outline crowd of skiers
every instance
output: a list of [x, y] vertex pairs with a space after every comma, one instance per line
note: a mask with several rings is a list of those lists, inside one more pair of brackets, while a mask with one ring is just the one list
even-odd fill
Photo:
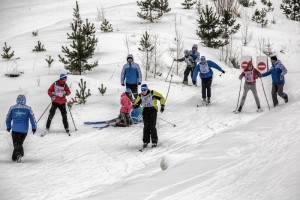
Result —
[[[151, 141], [152, 147], [156, 147], [158, 142], [156, 124], [158, 111], [164, 112], [166, 100], [163, 95], [156, 91], [149, 89], [147, 85], [142, 83], [142, 74], [139, 65], [135, 62], [132, 54], [128, 54], [126, 63], [123, 67], [121, 74], [121, 85], [126, 87], [120, 98], [121, 107], [119, 116], [114, 125], [122, 127], [130, 126], [133, 122], [137, 123], [141, 121], [140, 114], [141, 112], [144, 125], [143, 132], [143, 148], [146, 148]], [[239, 79], [245, 78], [244, 90], [240, 104], [237, 111], [241, 113], [248, 91], [252, 91], [258, 110], [261, 111], [261, 107], [256, 88], [256, 79], [272, 75], [272, 98], [274, 107], [278, 105], [277, 94], [288, 103], [288, 95], [283, 92], [285, 81], [284, 76], [287, 72], [286, 68], [276, 56], [271, 56], [272, 67], [265, 73], [261, 74], [258, 70], [254, 68], [252, 62], [248, 62], [247, 68], [240, 74]], [[6, 117], [6, 124], [8, 133], [12, 130], [12, 136], [14, 149], [11, 160], [19, 162], [24, 154], [23, 143], [28, 132], [29, 122], [31, 123], [33, 135], [36, 132], [37, 124], [31, 107], [26, 105], [26, 99], [24, 95], [18, 95], [16, 105], [11, 106]], [[194, 44], [191, 51], [185, 50], [183, 58], [173, 60], [179, 62], [186, 61], [186, 67], [184, 74], [183, 84], [188, 84], [188, 77], [190, 73], [193, 85], [197, 85], [197, 79], [198, 73], [201, 80], [202, 94], [202, 99], [206, 104], [210, 104], [211, 98], [211, 86], [213, 78], [213, 67], [223, 73], [226, 73], [221, 67], [211, 60], [208, 60], [198, 52], [198, 46]], [[61, 112], [63, 124], [66, 132], [69, 133], [69, 126], [67, 116], [66, 102], [67, 102], [66, 96], [70, 95], [71, 92], [67, 84], [67, 75], [61, 74], [59, 79], [52, 84], [48, 90], [48, 94], [51, 99], [51, 106], [46, 125], [46, 132], [48, 132], [53, 118], [57, 109]], [[141, 85], [141, 92], [138, 94], [138, 85]], [[160, 109], [158, 106], [158, 100], [160, 103]], [[131, 117], [133, 113], [135, 113], [135, 117]]]

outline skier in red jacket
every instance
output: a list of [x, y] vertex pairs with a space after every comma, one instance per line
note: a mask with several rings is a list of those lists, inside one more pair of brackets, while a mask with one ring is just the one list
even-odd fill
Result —
[[46, 132], [49, 132], [50, 125], [53, 118], [57, 109], [58, 107], [61, 113], [64, 126], [65, 129], [68, 134], [69, 132], [69, 126], [67, 118], [66, 102], [67, 102], [66, 96], [70, 95], [71, 93], [69, 88], [67, 84], [66, 85], [67, 78], [66, 74], [61, 74], [59, 80], [54, 82], [50, 87], [48, 90], [48, 94], [51, 98], [52, 102], [52, 104], [48, 118], [46, 125]]
[[132, 92], [130, 88], [127, 88], [125, 92], [121, 94], [120, 104], [121, 104], [119, 119], [116, 124], [116, 126], [127, 127], [125, 126], [129, 126], [133, 123], [132, 122], [130, 115], [132, 108], [133, 108], [132, 103]]

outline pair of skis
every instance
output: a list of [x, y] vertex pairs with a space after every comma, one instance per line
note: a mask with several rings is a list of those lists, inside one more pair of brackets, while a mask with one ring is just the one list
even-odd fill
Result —
[[[42, 134], [41, 132], [41, 137], [43, 137], [50, 132], [46, 130], [46, 132], [45, 130]], [[69, 135], [67, 136], [71, 136], [70, 132], [65, 132]]]

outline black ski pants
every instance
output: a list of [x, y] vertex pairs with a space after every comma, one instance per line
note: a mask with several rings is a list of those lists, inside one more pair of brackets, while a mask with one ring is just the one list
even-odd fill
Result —
[[137, 98], [138, 94], [138, 84], [136, 83], [137, 84], [132, 84], [126, 83], [126, 88], [130, 88], [135, 98]]
[[189, 73], [191, 76], [191, 80], [193, 76], [194, 67], [190, 67], [189, 65], [189, 67], [187, 66], [184, 72], [184, 80], [182, 81], [188, 81], [188, 79]]
[[143, 120], [144, 124], [143, 135], [143, 142], [146, 143], [150, 143], [150, 138], [151, 136], [152, 143], [157, 143], [158, 141], [157, 131], [156, 128], [157, 114], [157, 110], [153, 107], [147, 108], [146, 106], [143, 111]]
[[211, 91], [212, 77], [208, 77], [210, 78], [205, 78], [201, 79], [202, 81], [202, 98], [205, 99], [206, 99], [207, 96], [209, 100], [211, 96]]
[[15, 161], [17, 160], [18, 155], [21, 155], [23, 158], [24, 154], [23, 143], [27, 135], [27, 133], [23, 133], [17, 132], [12, 131], [12, 136], [13, 144], [14, 148], [12, 156], [12, 160]]
[[278, 105], [277, 93], [281, 98], [282, 98], [286, 100], [288, 97], [288, 95], [287, 94], [283, 92], [284, 84], [273, 84], [272, 87], [272, 98], [274, 106], [274, 107]]
[[50, 110], [48, 118], [46, 125], [46, 129], [49, 129], [51, 124], [51, 122], [53, 118], [55, 115], [56, 110], [58, 107], [61, 113], [64, 126], [65, 129], [68, 129], [69, 127], [68, 121], [67, 119], [67, 115], [66, 104], [61, 104], [55, 103], [53, 102], [51, 107]]

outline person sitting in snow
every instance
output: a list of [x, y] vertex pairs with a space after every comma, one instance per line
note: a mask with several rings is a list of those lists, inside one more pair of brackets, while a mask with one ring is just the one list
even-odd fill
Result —
[[21, 159], [24, 155], [23, 143], [28, 133], [29, 121], [30, 120], [31, 125], [33, 134], [35, 133], [37, 128], [37, 124], [32, 110], [31, 107], [27, 106], [26, 103], [26, 97], [23, 95], [18, 95], [16, 102], [17, 102], [15, 105], [11, 106], [9, 110], [7, 115], [6, 120], [7, 131], [10, 132], [12, 129], [12, 137], [14, 149], [13, 151], [12, 158], [13, 161], [21, 162]]
[[140, 68], [138, 64], [134, 62], [134, 58], [132, 54], [128, 54], [127, 58], [127, 62], [123, 67], [121, 74], [121, 85], [124, 86], [126, 81], [126, 88], [130, 88], [135, 97], [135, 99], [138, 93], [138, 84], [139, 86], [142, 82], [142, 74]]
[[[186, 67], [184, 73], [184, 75], [183, 84], [188, 85], [188, 77], [190, 73], [191, 75], [191, 80], [193, 76], [193, 72], [198, 62], [200, 62], [200, 53], [196, 50], [198, 49], [198, 45], [196, 44], [194, 44], [191, 51], [185, 50], [184, 53], [184, 57], [179, 59], [174, 59], [174, 61], [182, 62], [185, 61], [186, 63]], [[196, 84], [196, 82], [194, 83], [193, 81], [193, 84]]]
[[132, 120], [130, 116], [130, 115], [132, 108], [132, 92], [130, 88], [126, 88], [125, 93], [124, 91], [121, 95], [120, 102], [121, 105], [119, 118], [116, 123], [116, 126], [121, 127], [127, 127], [131, 125], [132, 124]]
[[241, 81], [243, 77], [245, 77], [245, 81], [243, 94], [242, 97], [239, 108], [238, 107], [238, 112], [241, 112], [243, 106], [245, 102], [248, 91], [251, 90], [255, 99], [257, 107], [258, 107], [258, 112], [261, 112], [262, 110], [260, 106], [260, 102], [258, 96], [256, 88], [256, 80], [258, 77], [261, 78], [261, 75], [259, 71], [253, 67], [253, 65], [251, 61], [249, 61], [248, 64], [247, 68], [243, 71], [239, 77], [239, 78]]
[[278, 60], [276, 56], [272, 56], [271, 59], [272, 66], [270, 70], [267, 72], [262, 74], [262, 77], [265, 77], [271, 75], [272, 77], [272, 98], [274, 106], [275, 108], [278, 104], [277, 94], [282, 98], [286, 101], [284, 102], [287, 103], [288, 101], [288, 96], [287, 94], [283, 92], [285, 81], [284, 77], [287, 72], [287, 71], [286, 67], [282, 64], [280, 60]]
[[143, 135], [143, 148], [146, 148], [150, 142], [150, 137], [152, 141], [152, 147], [156, 147], [157, 145], [158, 139], [156, 127], [157, 115], [158, 110], [157, 101], [160, 101], [161, 109], [160, 107], [160, 112], [163, 112], [164, 110], [165, 103], [165, 99], [161, 94], [154, 90], [149, 90], [148, 86], [144, 83], [141, 87], [141, 94], [139, 94], [134, 104], [134, 108], [139, 108], [141, 104], [143, 107], [143, 120], [144, 124]]
[[[200, 72], [199, 76], [200, 76], [202, 83], [202, 98], [204, 103], [206, 104], [210, 104], [211, 92], [211, 87], [213, 75], [213, 72], [211, 68], [214, 68], [222, 72], [223, 73], [225, 73], [225, 71], [218, 65], [212, 61], [208, 60], [206, 62], [206, 60], [205, 56], [201, 56], [201, 60], [199, 64], [196, 67], [193, 73], [193, 82], [195, 86], [198, 73]], [[207, 96], [207, 101], [206, 99]]]

